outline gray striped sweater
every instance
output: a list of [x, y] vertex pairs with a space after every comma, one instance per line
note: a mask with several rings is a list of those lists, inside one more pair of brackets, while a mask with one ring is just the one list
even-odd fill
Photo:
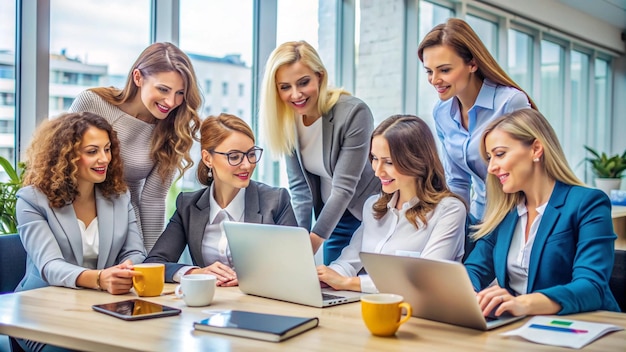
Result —
[[69, 110], [71, 112], [86, 111], [94, 113], [103, 117], [112, 125], [117, 134], [120, 144], [120, 150], [124, 166], [124, 175], [130, 191], [132, 204], [135, 209], [138, 223], [147, 253], [151, 249], [164, 229], [165, 215], [165, 204], [166, 196], [174, 175], [164, 182], [158, 174], [156, 166], [150, 155], [151, 140], [154, 129], [154, 125], [142, 121], [126, 113], [114, 105], [107, 102], [95, 93], [87, 90], [81, 93], [73, 102]]

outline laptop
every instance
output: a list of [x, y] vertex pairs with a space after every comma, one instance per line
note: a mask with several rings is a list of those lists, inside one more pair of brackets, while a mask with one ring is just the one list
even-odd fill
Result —
[[515, 321], [525, 317], [516, 317], [509, 314], [498, 317], [484, 317], [477, 301], [476, 295], [465, 268], [462, 263], [451, 261], [429, 260], [429, 259], [360, 252], [360, 257], [367, 272], [380, 292], [398, 294], [404, 296], [405, 301], [411, 304], [413, 311], [413, 316], [422, 318], [480, 330], [489, 330]]
[[222, 228], [227, 238], [235, 270], [237, 274], [240, 290], [247, 294], [316, 307], [325, 307], [359, 301], [363, 293], [350, 291], [336, 291], [331, 288], [322, 288], [318, 277], [312, 248], [308, 231], [303, 228], [287, 226], [233, 222], [222, 222]]

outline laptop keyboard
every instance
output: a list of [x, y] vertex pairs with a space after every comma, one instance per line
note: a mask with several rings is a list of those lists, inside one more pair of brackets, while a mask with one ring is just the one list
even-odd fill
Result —
[[331, 300], [344, 299], [345, 297], [326, 293], [322, 293], [322, 298], [324, 301]]

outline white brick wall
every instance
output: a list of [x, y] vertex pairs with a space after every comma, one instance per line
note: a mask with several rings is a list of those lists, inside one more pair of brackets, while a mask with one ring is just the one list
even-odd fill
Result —
[[356, 72], [356, 89], [354, 95], [365, 101], [371, 108], [377, 124], [391, 115], [402, 113], [403, 79], [403, 60], [405, 9], [403, 0], [360, 0], [360, 37], [357, 54], [358, 60]]

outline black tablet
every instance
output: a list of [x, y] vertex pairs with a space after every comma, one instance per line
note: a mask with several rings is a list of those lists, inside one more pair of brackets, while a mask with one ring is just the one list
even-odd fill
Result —
[[132, 299], [124, 301], [94, 305], [91, 307], [96, 311], [111, 315], [124, 320], [137, 320], [169, 316], [177, 315], [181, 313], [181, 309], [166, 306], [144, 300], [136, 299]]

